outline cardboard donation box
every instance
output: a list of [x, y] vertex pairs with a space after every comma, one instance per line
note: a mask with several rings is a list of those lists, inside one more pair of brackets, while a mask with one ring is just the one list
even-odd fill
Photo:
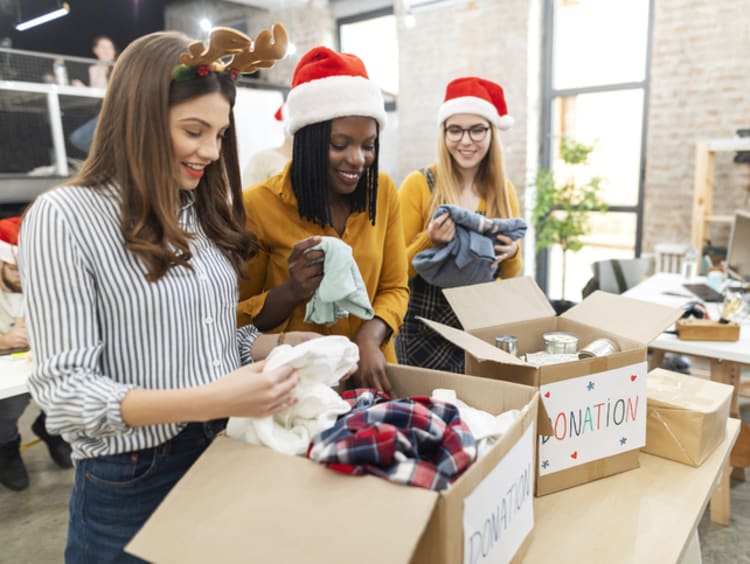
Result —
[[[640, 448], [645, 445], [646, 403], [647, 344], [681, 315], [682, 309], [668, 307], [598, 291], [560, 316], [556, 316], [546, 296], [531, 278], [521, 277], [506, 280], [444, 290], [445, 295], [463, 326], [463, 332], [429, 320], [422, 320], [431, 328], [466, 351], [466, 374], [515, 382], [539, 388], [544, 409], [549, 419], [539, 424], [540, 437], [538, 442], [536, 494], [540, 496], [637, 467]], [[571, 332], [577, 335], [580, 348], [597, 339], [606, 337], [616, 343], [620, 351], [609, 355], [555, 364], [535, 366], [494, 346], [496, 336], [516, 336], [518, 355], [545, 350], [544, 333], [555, 331]]]
[[733, 386], [656, 368], [648, 374], [647, 442], [642, 451], [693, 466], [700, 466], [721, 442], [724, 438], [733, 390]]
[[514, 408], [522, 414], [482, 458], [473, 463], [450, 487], [440, 492], [397, 484], [375, 476], [354, 476], [338, 473], [305, 458], [282, 454], [265, 447], [251, 445], [220, 435], [161, 504], [125, 550], [147, 560], [159, 563], [253, 562], [281, 564], [320, 563], [334, 564], [369, 563], [481, 564], [491, 562], [509, 562], [523, 554], [533, 526], [534, 447], [539, 393], [536, 388], [426, 369], [388, 365], [388, 375], [398, 397], [430, 395], [435, 388], [451, 388], [467, 404], [497, 415]]

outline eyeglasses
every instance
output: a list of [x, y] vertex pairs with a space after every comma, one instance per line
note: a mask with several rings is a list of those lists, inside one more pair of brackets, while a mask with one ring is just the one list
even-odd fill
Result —
[[465, 133], [468, 133], [470, 139], [474, 142], [480, 142], [484, 140], [490, 127], [483, 125], [476, 125], [466, 129], [456, 125], [453, 125], [445, 127], [445, 135], [447, 140], [451, 142], [461, 142]]

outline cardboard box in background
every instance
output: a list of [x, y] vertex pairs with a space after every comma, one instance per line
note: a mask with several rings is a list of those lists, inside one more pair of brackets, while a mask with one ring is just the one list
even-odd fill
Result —
[[[645, 445], [646, 403], [647, 344], [682, 315], [682, 310], [597, 291], [558, 318], [546, 297], [531, 277], [519, 277], [506, 280], [442, 290], [463, 326], [464, 332], [427, 320], [422, 320], [431, 328], [466, 351], [466, 374], [514, 382], [539, 388], [543, 405], [549, 417], [549, 422], [539, 422], [539, 432], [549, 437], [540, 438], [538, 448], [536, 494], [543, 495], [637, 467], [639, 450]], [[512, 335], [518, 338], [518, 354], [545, 350], [543, 334], [550, 331], [567, 331], [578, 335], [579, 349], [596, 339], [607, 336], [620, 346], [620, 352], [603, 357], [537, 367], [494, 347], [495, 336]]]
[[455, 388], [459, 398], [474, 407], [496, 414], [518, 408], [521, 416], [483, 458], [475, 462], [456, 482], [442, 492], [396, 484], [374, 476], [353, 476], [337, 473], [309, 460], [278, 453], [266, 447], [249, 445], [220, 435], [172, 491], [127, 547], [127, 551], [147, 560], [161, 563], [252, 562], [282, 564], [317, 562], [329, 564], [372, 563], [454, 564], [510, 561], [524, 552], [533, 524], [534, 447], [539, 393], [535, 388], [497, 381], [411, 367], [388, 365], [388, 375], [398, 396], [430, 395], [435, 388]]
[[724, 439], [733, 391], [733, 386], [725, 384], [661, 369], [656, 369], [648, 374], [647, 442], [642, 451], [693, 466], [700, 466]]

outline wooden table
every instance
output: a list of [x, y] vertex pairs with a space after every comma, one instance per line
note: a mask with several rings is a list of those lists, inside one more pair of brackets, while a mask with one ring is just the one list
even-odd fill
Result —
[[29, 361], [28, 352], [22, 354], [6, 355], [0, 356], [0, 399], [2, 399], [27, 392], [26, 382], [32, 370], [32, 366]]
[[[712, 380], [732, 385], [734, 389], [730, 410], [730, 416], [740, 419], [738, 399], [741, 388], [741, 366], [750, 366], [750, 322], [744, 322], [740, 329], [740, 340], [733, 342], [711, 341], [684, 341], [672, 334], [663, 333], [648, 345], [651, 350], [650, 368], [661, 366], [666, 351], [707, 359], [710, 365], [710, 376]], [[678, 307], [689, 301], [696, 300], [682, 285], [685, 280], [680, 274], [659, 273], [627, 291], [624, 295], [634, 298]], [[745, 479], [745, 467], [750, 466], [750, 425], [742, 423], [739, 438], [730, 458], [730, 464], [734, 469], [733, 476], [741, 481]], [[725, 498], [712, 500], [711, 517], [715, 523], [729, 524], [729, 500], [728, 492]], [[707, 307], [711, 319], [719, 319], [719, 304], [708, 302]], [[727, 492], [729, 485], [729, 472], [725, 477]]]
[[549, 563], [561, 564], [568, 563], [656, 563], [663, 564], [679, 562], [683, 556], [715, 488], [722, 487], [721, 476], [731, 450], [739, 433], [740, 420], [728, 419], [725, 439], [703, 464], [697, 468], [641, 452], [640, 468], [534, 499], [535, 522], [531, 542], [522, 561], [530, 564]]

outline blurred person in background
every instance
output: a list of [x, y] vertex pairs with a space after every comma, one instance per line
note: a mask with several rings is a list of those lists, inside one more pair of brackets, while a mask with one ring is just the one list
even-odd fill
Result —
[[[14, 351], [26, 350], [29, 346], [27, 331], [23, 319], [23, 308], [20, 277], [16, 261], [20, 217], [0, 220], [0, 354], [7, 354]], [[24, 393], [0, 400], [0, 483], [12, 490], [22, 490], [28, 487], [29, 483], [28, 473], [20, 454], [20, 437], [17, 423], [30, 401], [30, 394]], [[63, 468], [71, 468], [70, 446], [59, 436], [47, 433], [45, 426], [45, 416], [42, 411], [32, 425], [32, 431], [44, 441], [54, 462]]]

